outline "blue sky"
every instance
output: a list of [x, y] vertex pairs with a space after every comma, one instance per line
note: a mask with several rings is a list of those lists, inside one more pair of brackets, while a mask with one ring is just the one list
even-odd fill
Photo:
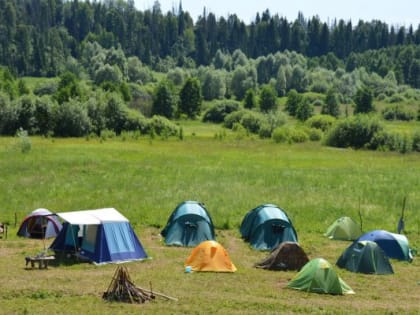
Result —
[[[331, 21], [335, 18], [342, 19], [346, 21], [351, 20], [354, 26], [361, 19], [365, 21], [380, 20], [394, 26], [408, 26], [412, 24], [415, 30], [420, 23], [420, 0], [349, 0], [345, 1], [339, 0], [292, 0], [287, 1], [275, 0], [258, 0], [254, 1], [238, 0], [182, 0], [182, 6], [184, 11], [189, 11], [195, 22], [199, 15], [203, 14], [203, 8], [206, 7], [207, 12], [212, 12], [218, 17], [234, 13], [247, 24], [255, 19], [256, 12], [262, 12], [268, 9], [273, 16], [276, 13], [290, 20], [294, 20], [300, 10], [306, 18], [318, 15], [323, 22]], [[160, 0], [161, 9], [165, 13], [172, 10], [173, 7], [178, 8], [180, 0]], [[152, 8], [155, 0], [135, 0], [137, 9], [144, 10]]]

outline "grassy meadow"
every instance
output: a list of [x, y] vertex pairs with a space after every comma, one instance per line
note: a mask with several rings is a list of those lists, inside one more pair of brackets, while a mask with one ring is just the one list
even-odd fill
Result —
[[[240, 239], [239, 227], [244, 216], [251, 209], [263, 203], [275, 203], [286, 211], [296, 228], [301, 245], [310, 258], [323, 257], [333, 264], [349, 243], [328, 240], [323, 235], [329, 225], [340, 216], [348, 215], [358, 221], [361, 210], [363, 230], [384, 229], [395, 232], [403, 201], [406, 197], [406, 234], [413, 248], [420, 248], [420, 155], [327, 148], [317, 143], [286, 145], [258, 139], [238, 139], [229, 134], [221, 140], [213, 138], [220, 128], [212, 125], [192, 124], [184, 128], [184, 139], [117, 138], [104, 141], [97, 139], [63, 139], [31, 138], [32, 149], [23, 155], [16, 138], [0, 138], [0, 221], [9, 223], [8, 239], [0, 239], [0, 276], [2, 283], [0, 294], [0, 314], [128, 314], [132, 313], [163, 314], [396, 314], [415, 314], [419, 311], [420, 263], [417, 258], [411, 263], [392, 261], [395, 274], [388, 276], [361, 275], [336, 268], [337, 272], [357, 294], [349, 296], [335, 296], [304, 293], [284, 288], [296, 272], [267, 271], [253, 268], [253, 264], [266, 257], [269, 253], [254, 251]], [[18, 238], [16, 234], [19, 223], [25, 215], [37, 208], [46, 208], [54, 212], [102, 208], [114, 207], [129, 219], [151, 260], [125, 264], [135, 285], [147, 288], [152, 284], [154, 290], [178, 298], [177, 302], [161, 299], [141, 305], [104, 302], [101, 297], [112, 279], [117, 265], [96, 266], [91, 264], [56, 265], [46, 270], [26, 270], [24, 257], [38, 253], [52, 242]], [[216, 238], [227, 250], [238, 270], [235, 274], [213, 273], [184, 273], [183, 263], [191, 252], [191, 248], [165, 247], [159, 235], [173, 209], [183, 200], [195, 200], [205, 203], [216, 226]]]

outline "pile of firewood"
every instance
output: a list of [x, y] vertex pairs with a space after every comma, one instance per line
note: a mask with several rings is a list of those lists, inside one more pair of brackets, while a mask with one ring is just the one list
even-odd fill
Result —
[[125, 267], [119, 266], [116, 271], [107, 291], [103, 293], [103, 299], [110, 301], [126, 302], [133, 303], [144, 303], [151, 300], [155, 299], [156, 296], [160, 296], [169, 299], [174, 300], [178, 300], [163, 294], [152, 291], [152, 288], [149, 290], [142, 288], [136, 286], [131, 280], [127, 270]]

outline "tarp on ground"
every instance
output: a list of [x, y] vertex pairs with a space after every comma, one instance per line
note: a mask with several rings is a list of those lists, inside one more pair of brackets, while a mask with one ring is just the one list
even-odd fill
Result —
[[268, 257], [264, 259], [260, 262], [255, 265], [255, 267], [264, 269], [275, 270], [300, 270], [305, 264], [309, 262], [309, 258], [301, 247], [295, 242], [282, 242], [272, 251]]

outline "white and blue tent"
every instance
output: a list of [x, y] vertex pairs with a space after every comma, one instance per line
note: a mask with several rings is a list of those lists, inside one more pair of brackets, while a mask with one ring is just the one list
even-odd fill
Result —
[[96, 264], [124, 262], [129, 261], [146, 259], [147, 255], [131, 226], [128, 219], [126, 218], [114, 208], [106, 208], [102, 209], [56, 213], [64, 221], [62, 230], [51, 245], [50, 249], [56, 252], [72, 252]]

